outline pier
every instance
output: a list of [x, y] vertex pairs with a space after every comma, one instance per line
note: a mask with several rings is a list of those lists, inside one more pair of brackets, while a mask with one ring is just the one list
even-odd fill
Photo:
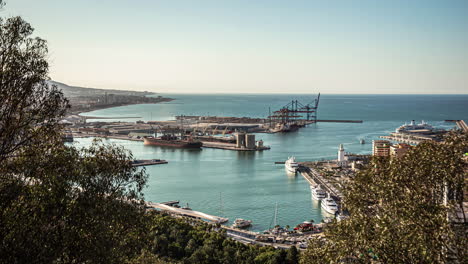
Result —
[[210, 148], [221, 149], [239, 151], [259, 151], [268, 150], [271, 148], [267, 146], [254, 146], [253, 148], [241, 147], [237, 147], [237, 145], [235, 144], [230, 143], [212, 142], [205, 142], [207, 141], [203, 142], [203, 148]]
[[141, 166], [157, 165], [161, 164], [165, 164], [169, 163], [165, 160], [155, 159], [152, 159], [148, 160], [135, 160], [132, 162], [132, 166], [136, 167]]
[[340, 123], [363, 123], [363, 120], [316, 120], [316, 122], [323, 122]]
[[230, 219], [217, 216], [215, 216], [200, 212], [197, 211], [184, 209], [175, 207], [162, 203], [145, 202], [145, 206], [149, 208], [158, 209], [164, 211], [166, 211], [170, 213], [179, 215], [192, 217], [206, 220], [211, 222], [218, 223], [224, 223], [228, 221]]
[[308, 181], [310, 185], [314, 186], [319, 185], [324, 189], [331, 194], [334, 199], [339, 203], [343, 197], [342, 193], [331, 184], [317, 172], [313, 169], [308, 167], [301, 166], [299, 170], [300, 174]]

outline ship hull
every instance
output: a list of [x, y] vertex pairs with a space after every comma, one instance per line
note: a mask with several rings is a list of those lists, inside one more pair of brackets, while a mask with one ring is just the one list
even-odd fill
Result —
[[155, 138], [144, 138], [144, 145], [156, 146], [167, 147], [180, 148], [197, 149], [201, 148], [203, 144], [199, 141], [195, 141], [175, 140], [166, 140]]

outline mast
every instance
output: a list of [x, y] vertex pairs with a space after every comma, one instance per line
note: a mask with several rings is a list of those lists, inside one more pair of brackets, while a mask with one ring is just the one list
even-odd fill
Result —
[[277, 219], [278, 207], [278, 203], [276, 202], [275, 208], [274, 223], [274, 227], [278, 226], [277, 225]]
[[222, 197], [222, 192], [220, 192], [220, 216], [223, 217], [224, 217], [224, 209]]

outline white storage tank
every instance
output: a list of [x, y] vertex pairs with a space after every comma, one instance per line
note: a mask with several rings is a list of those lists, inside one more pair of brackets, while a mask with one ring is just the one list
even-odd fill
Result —
[[246, 137], [246, 147], [249, 149], [255, 149], [255, 135], [253, 134], [247, 134]]

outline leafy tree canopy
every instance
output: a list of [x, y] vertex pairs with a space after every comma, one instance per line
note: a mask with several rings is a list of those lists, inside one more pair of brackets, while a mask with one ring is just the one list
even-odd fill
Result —
[[[460, 206], [463, 201], [463, 191], [467, 168], [463, 155], [468, 149], [468, 134], [451, 134], [444, 143], [428, 142], [420, 144], [400, 159], [374, 159], [368, 169], [359, 173], [347, 187], [344, 193], [344, 205], [351, 215], [349, 219], [333, 224], [326, 232], [323, 240], [313, 240], [301, 262], [306, 263], [431, 263], [445, 263], [455, 259], [463, 263], [467, 263], [467, 251], [466, 226], [462, 228], [448, 220], [448, 215], [453, 215], [453, 208]], [[444, 196], [449, 198], [448, 203], [444, 204]]]

